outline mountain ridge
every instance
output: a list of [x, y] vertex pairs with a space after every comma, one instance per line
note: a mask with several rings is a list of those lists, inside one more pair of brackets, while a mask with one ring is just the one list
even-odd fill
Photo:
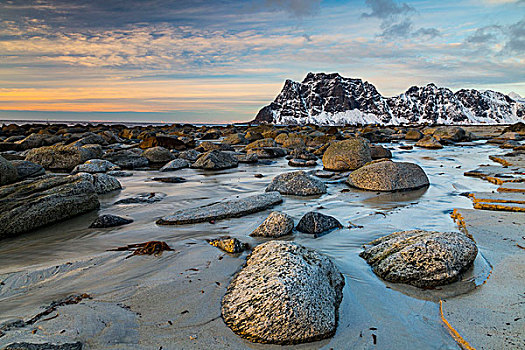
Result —
[[301, 83], [288, 79], [274, 101], [260, 110], [253, 122], [258, 123], [287, 124], [302, 125], [311, 123], [321, 125], [372, 124], [394, 125], [407, 124], [509, 124], [525, 120], [525, 104], [507, 95], [491, 90], [460, 89], [455, 93], [445, 87], [439, 87], [432, 83], [422, 86], [413, 86], [399, 96], [383, 97], [372, 83], [359, 79], [342, 77], [339, 73], [308, 73]]

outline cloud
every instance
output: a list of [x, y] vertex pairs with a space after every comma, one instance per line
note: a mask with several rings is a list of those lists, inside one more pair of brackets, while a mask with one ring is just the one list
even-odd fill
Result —
[[321, 0], [265, 0], [265, 6], [273, 10], [283, 10], [289, 12], [293, 15], [299, 17], [309, 16], [314, 15], [320, 11]]
[[362, 14], [363, 17], [374, 17], [382, 19], [391, 19], [400, 15], [415, 11], [415, 9], [409, 5], [405, 3], [398, 4], [392, 0], [366, 0], [365, 3], [367, 6], [371, 8], [372, 12]]
[[491, 25], [477, 28], [475, 32], [467, 37], [464, 41], [465, 45], [470, 48], [479, 50], [489, 54], [497, 54], [506, 55], [521, 54], [525, 53], [525, 17], [518, 22], [508, 25]]
[[508, 27], [508, 40], [505, 45], [505, 49], [510, 52], [515, 53], [521, 54], [525, 53], [525, 17], [522, 20]]

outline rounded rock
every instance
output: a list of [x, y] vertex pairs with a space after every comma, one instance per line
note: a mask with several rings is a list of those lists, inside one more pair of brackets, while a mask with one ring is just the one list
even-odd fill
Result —
[[324, 167], [327, 170], [343, 171], [356, 169], [362, 166], [372, 160], [369, 144], [367, 140], [360, 138], [354, 138], [334, 143], [329, 146], [324, 153], [322, 159]]
[[305, 196], [323, 194], [327, 192], [326, 185], [321, 181], [308, 175], [303, 171], [296, 171], [278, 175], [273, 179], [271, 184], [266, 188], [266, 192], [277, 191], [282, 194], [290, 195]]
[[284, 213], [276, 211], [273, 211], [249, 236], [274, 237], [278, 237], [290, 234], [292, 231], [294, 226], [294, 222], [292, 218], [288, 215]]

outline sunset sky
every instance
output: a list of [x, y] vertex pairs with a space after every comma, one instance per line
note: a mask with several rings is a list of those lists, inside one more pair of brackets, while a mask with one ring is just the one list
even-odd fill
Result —
[[272, 101], [279, 92], [285, 79], [302, 80], [308, 72], [338, 72], [345, 77], [360, 78], [372, 82], [384, 96], [399, 94], [411, 86], [432, 82], [455, 90], [461, 88], [491, 89], [507, 93], [513, 91], [525, 96], [525, 0], [418, 0], [404, 2], [391, 0], [306, 0], [184, 1], [162, 0], [0, 0], [0, 119], [99, 120], [189, 122], [234, 122], [251, 120], [260, 108]]

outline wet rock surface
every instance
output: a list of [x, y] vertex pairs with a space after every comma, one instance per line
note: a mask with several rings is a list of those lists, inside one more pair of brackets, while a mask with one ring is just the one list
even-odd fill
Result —
[[221, 202], [193, 208], [178, 210], [173, 214], [157, 220], [157, 224], [162, 225], [178, 225], [196, 223], [229, 218], [238, 217], [261, 211], [274, 206], [282, 202], [282, 198], [280, 194], [276, 192], [270, 192], [251, 196], [241, 199], [226, 200]]
[[297, 225], [296, 229], [301, 232], [306, 233], [319, 235], [318, 234], [326, 233], [334, 229], [343, 227], [341, 223], [335, 218], [318, 212], [308, 212], [302, 217]]
[[369, 144], [367, 140], [360, 138], [351, 139], [333, 143], [325, 151], [322, 159], [325, 170], [343, 171], [356, 169], [362, 166], [372, 160]]
[[142, 193], [135, 196], [122, 199], [115, 202], [116, 206], [118, 204], [149, 204], [154, 203], [160, 201], [166, 197], [166, 194], [162, 193], [157, 193], [154, 192], [150, 193]]
[[264, 237], [271, 237], [275, 238], [286, 235], [290, 234], [292, 232], [294, 225], [294, 221], [290, 216], [285, 213], [274, 211], [249, 235], [255, 237], [259, 236]]
[[44, 343], [33, 343], [21, 342], [19, 343], [13, 343], [5, 347], [4, 350], [82, 350], [83, 346], [81, 342], [71, 343], [58, 344]]
[[12, 185], [0, 187], [0, 238], [12, 236], [67, 219], [72, 217], [98, 208], [100, 204], [92, 183], [79, 176], [56, 176], [50, 175], [32, 180], [25, 180]]
[[238, 160], [232, 155], [228, 153], [217, 150], [213, 150], [205, 153], [200, 156], [191, 166], [193, 168], [198, 168], [212, 170], [226, 169], [236, 167], [238, 166]]
[[351, 186], [366, 190], [381, 191], [401, 191], [421, 188], [429, 185], [428, 177], [420, 166], [414, 163], [396, 162], [386, 160], [366, 165], [356, 170], [349, 175], [347, 183]]
[[266, 189], [267, 192], [277, 191], [278, 192], [285, 195], [293, 195], [302, 196], [317, 195], [326, 193], [326, 185], [321, 181], [307, 174], [303, 171], [297, 171], [295, 172], [285, 173], [274, 177], [271, 184]]
[[329, 337], [335, 333], [338, 319], [338, 308], [342, 298], [342, 289], [344, 285], [344, 278], [332, 262], [326, 257], [312, 250], [290, 242], [271, 241], [255, 247], [248, 259], [245, 267], [233, 278], [222, 301], [222, 316], [225, 322], [236, 334], [253, 342], [280, 344], [295, 344], [313, 341]]
[[478, 251], [475, 243], [463, 233], [451, 232], [434, 232], [419, 230], [412, 230], [393, 233], [373, 241], [366, 245], [366, 249], [360, 254], [372, 267], [373, 271], [382, 278], [390, 282], [410, 284], [419, 287], [428, 288], [450, 283], [456, 281], [464, 271], [470, 268], [476, 257]]
[[129, 224], [133, 222], [133, 220], [110, 214], [106, 214], [98, 217], [89, 227], [92, 228], [103, 228], [114, 227]]

